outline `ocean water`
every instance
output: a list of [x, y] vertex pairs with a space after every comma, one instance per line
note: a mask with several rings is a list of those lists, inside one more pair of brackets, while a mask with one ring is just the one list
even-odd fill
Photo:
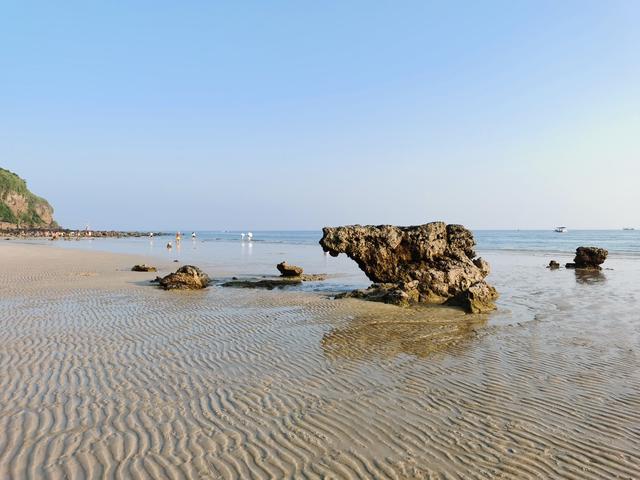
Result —
[[[551, 230], [477, 230], [473, 232], [476, 240], [478, 252], [493, 251], [512, 251], [562, 253], [573, 253], [578, 246], [597, 246], [608, 249], [612, 255], [640, 255], [640, 230], [577, 230], [564, 233], [557, 233]], [[196, 231], [196, 242], [204, 244], [227, 243], [256, 246], [265, 244], [278, 245], [301, 245], [317, 247], [321, 251], [318, 243], [322, 235], [322, 231], [263, 231], [253, 232], [253, 241], [242, 240], [241, 231]], [[89, 242], [58, 242], [67, 247], [93, 248], [97, 247], [110, 251], [137, 253], [151, 243], [148, 238], [128, 238], [124, 239], [96, 239]], [[153, 245], [165, 247], [167, 241], [173, 241], [172, 236], [159, 236], [151, 241]], [[182, 246], [192, 241], [190, 237], [191, 232], [182, 232], [183, 236]]]
[[[182, 264], [194, 264], [203, 268], [216, 278], [269, 276], [278, 275], [275, 265], [282, 261], [302, 266], [307, 273], [327, 273], [330, 277], [327, 282], [306, 284], [299, 289], [306, 290], [344, 290], [366, 287], [370, 282], [354, 262], [343, 254], [335, 258], [324, 253], [318, 243], [322, 231], [253, 231], [253, 241], [242, 240], [240, 231], [198, 231], [195, 238], [191, 238], [191, 232], [183, 232], [183, 239], [178, 245], [172, 236], [158, 236], [150, 238], [95, 239], [91, 240], [63, 241], [28, 240], [34, 242], [71, 249], [84, 249], [131, 254], [139, 257], [136, 262], [171, 261], [176, 260]], [[640, 263], [640, 231], [607, 230], [571, 231], [563, 234], [550, 231], [530, 231], [480, 230], [474, 232], [477, 243], [477, 253], [489, 260], [493, 264], [513, 265], [525, 257], [530, 258], [532, 263], [542, 268], [553, 258], [563, 263], [571, 260], [577, 246], [592, 245], [607, 248], [611, 254], [607, 266], [616, 259], [636, 260], [632, 264]], [[165, 248], [169, 240], [174, 244], [172, 249]]]
[[[608, 249], [612, 254], [635, 254], [640, 255], [640, 230], [576, 230], [561, 234], [550, 230], [475, 230], [474, 234], [479, 252], [496, 250], [569, 253], [575, 251], [576, 247], [584, 245], [593, 245]], [[299, 245], [317, 245], [322, 235], [322, 231], [260, 231], [254, 232], [253, 243], [269, 243]], [[241, 231], [205, 231], [196, 233], [197, 238], [205, 242], [242, 242]]]

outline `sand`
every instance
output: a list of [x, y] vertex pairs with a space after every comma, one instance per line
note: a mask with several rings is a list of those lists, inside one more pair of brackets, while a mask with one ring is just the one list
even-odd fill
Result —
[[[317, 293], [223, 289], [216, 286], [200, 292], [163, 292], [145, 283], [156, 274], [128, 272], [134, 263], [159, 263], [153, 259], [3, 242], [0, 253], [0, 478], [571, 478], [640, 478], [640, 326], [638, 315], [637, 263], [626, 270], [622, 259], [613, 272], [581, 277], [572, 272], [549, 272], [519, 258], [495, 258], [495, 283], [503, 293], [499, 313], [473, 317], [448, 308], [403, 309], [353, 300], [336, 301]], [[168, 261], [159, 265], [162, 274], [177, 267]]]

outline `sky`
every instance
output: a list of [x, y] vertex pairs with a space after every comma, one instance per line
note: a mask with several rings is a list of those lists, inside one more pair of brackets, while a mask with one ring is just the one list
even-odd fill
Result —
[[326, 225], [385, 223], [407, 225], [439, 220], [475, 228], [603, 228], [640, 227], [640, 3], [636, 1], [348, 1], [193, 1], [33, 2], [22, 0], [0, 2], [0, 165], [25, 177], [31, 190], [52, 202], [58, 222], [67, 227], [206, 230], [316, 229]]

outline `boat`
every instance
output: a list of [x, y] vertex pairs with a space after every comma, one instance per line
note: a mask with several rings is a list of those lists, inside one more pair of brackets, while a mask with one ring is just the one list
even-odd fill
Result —
[[636, 228], [631, 228], [627, 227], [622, 229], [625, 231], [634, 231], [635, 229]]
[[559, 226], [561, 227], [556, 227], [554, 231], [558, 233], [567, 233], [568, 231], [567, 227], [563, 226]]

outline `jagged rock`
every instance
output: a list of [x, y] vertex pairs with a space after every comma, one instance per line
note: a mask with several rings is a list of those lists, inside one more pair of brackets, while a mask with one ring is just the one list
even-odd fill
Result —
[[[442, 222], [434, 222], [419, 226], [401, 227], [387, 225], [377, 226], [363, 226], [327, 227], [323, 229], [323, 236], [320, 243], [324, 251], [336, 256], [340, 253], [345, 253], [354, 260], [375, 285], [369, 289], [350, 295], [402, 305], [420, 302], [442, 304], [448, 302], [463, 306], [470, 312], [487, 311], [495, 308], [494, 301], [497, 297], [497, 291], [485, 283], [484, 279], [490, 272], [489, 264], [481, 258], [475, 258], [475, 243], [472, 233], [461, 225], [447, 225]], [[467, 293], [466, 297], [460, 295]]]
[[276, 266], [278, 270], [281, 274], [281, 276], [286, 277], [296, 277], [301, 276], [303, 272], [303, 268], [294, 265], [290, 265], [283, 261]]
[[551, 260], [547, 268], [552, 269], [558, 269], [560, 268], [560, 264], [556, 261], [555, 260]]
[[606, 249], [595, 247], [587, 247], [581, 246], [576, 249], [576, 255], [574, 259], [574, 268], [583, 269], [595, 269], [599, 270], [601, 269], [600, 265], [605, 261], [608, 255], [608, 251]]
[[157, 268], [153, 266], [149, 266], [145, 264], [141, 264], [139, 265], [134, 265], [131, 270], [137, 272], [156, 272]]
[[197, 267], [190, 265], [181, 266], [175, 273], [172, 273], [160, 279], [159, 282], [160, 287], [166, 290], [175, 289], [202, 289], [207, 287], [210, 281], [209, 277]]

